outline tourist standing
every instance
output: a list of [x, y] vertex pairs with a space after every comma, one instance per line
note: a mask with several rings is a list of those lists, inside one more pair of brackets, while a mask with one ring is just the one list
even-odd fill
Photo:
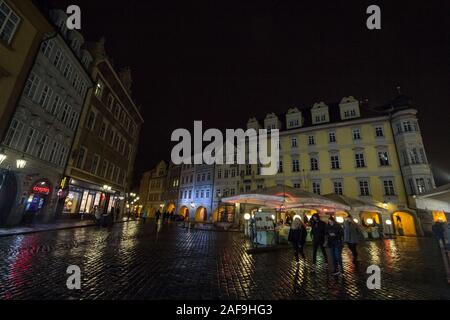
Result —
[[304, 260], [305, 259], [305, 255], [303, 249], [306, 239], [306, 235], [307, 231], [305, 226], [301, 220], [297, 216], [293, 221], [289, 231], [288, 240], [289, 241], [291, 242], [293, 246], [296, 263], [299, 263], [299, 252]]
[[352, 216], [348, 215], [344, 223], [344, 244], [345, 242], [352, 253], [353, 260], [353, 264], [357, 262], [358, 253], [357, 250], [357, 245], [360, 240], [363, 239], [363, 235], [359, 227], [353, 220]]
[[326, 227], [327, 227], [326, 223], [320, 220], [319, 214], [315, 213], [311, 218], [310, 222], [311, 224], [311, 233], [313, 245], [313, 272], [315, 272], [317, 256], [317, 251], [320, 247], [325, 263], [327, 263], [327, 254], [324, 246], [326, 231]]
[[339, 274], [342, 269], [342, 259], [343, 237], [343, 230], [341, 226], [336, 222], [334, 217], [329, 217], [328, 224], [326, 230], [327, 242], [332, 254], [334, 269], [333, 275]]

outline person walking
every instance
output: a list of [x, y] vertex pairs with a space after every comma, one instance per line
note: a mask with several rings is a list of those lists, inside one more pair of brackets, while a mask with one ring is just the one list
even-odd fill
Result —
[[303, 249], [306, 239], [306, 235], [307, 231], [305, 226], [301, 220], [297, 216], [293, 221], [289, 231], [288, 237], [288, 241], [292, 243], [293, 246], [296, 263], [299, 263], [299, 252], [304, 260], [305, 259], [305, 255]]
[[313, 272], [315, 272], [316, 266], [317, 255], [317, 251], [320, 247], [325, 262], [327, 265], [327, 254], [324, 246], [326, 231], [327, 226], [325, 222], [321, 221], [318, 213], [315, 213], [311, 218], [310, 222], [311, 224], [311, 233], [313, 245]]
[[94, 215], [97, 226], [100, 226], [101, 224], [101, 213], [98, 206], [95, 206], [94, 209]]
[[115, 213], [115, 221], [118, 221], [120, 216], [120, 207], [117, 207]]
[[352, 253], [353, 260], [353, 264], [357, 262], [358, 255], [357, 246], [358, 242], [364, 238], [363, 234], [359, 227], [353, 220], [352, 216], [348, 215], [344, 223], [344, 244], [345, 242]]
[[342, 269], [342, 259], [343, 237], [343, 230], [341, 226], [336, 222], [334, 217], [331, 216], [328, 221], [328, 224], [326, 230], [327, 242], [332, 254], [334, 269], [333, 275], [338, 275]]
[[148, 209], [146, 208], [143, 213], [142, 217], [143, 223], [144, 225], [146, 222], [146, 220], [148, 216]]
[[432, 226], [432, 231], [434, 235], [438, 241], [439, 245], [441, 245], [445, 247], [445, 230], [444, 223], [441, 221], [436, 221]]

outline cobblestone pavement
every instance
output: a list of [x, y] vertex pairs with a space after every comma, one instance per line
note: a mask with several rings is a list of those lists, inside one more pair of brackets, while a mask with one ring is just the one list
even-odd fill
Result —
[[[450, 299], [450, 288], [447, 284], [442, 259], [434, 239], [400, 238], [395, 240], [371, 241], [364, 243], [360, 249], [360, 262], [356, 268], [350, 263], [348, 250], [344, 249], [345, 272], [343, 276], [328, 276], [323, 263], [319, 259], [319, 272], [311, 275], [309, 262], [296, 266], [290, 249], [250, 255], [245, 252], [246, 244], [242, 234], [235, 232], [220, 232], [183, 229], [174, 224], [164, 225], [158, 233], [155, 224], [148, 223], [144, 226], [133, 221], [115, 225], [112, 229], [84, 228], [54, 231], [0, 238], [0, 299]], [[380, 265], [382, 271], [381, 290], [369, 290], [366, 286], [366, 267], [372, 264]], [[82, 272], [82, 290], [68, 290], [66, 286], [68, 265], [78, 265]], [[307, 258], [311, 258], [311, 247], [306, 247]]]

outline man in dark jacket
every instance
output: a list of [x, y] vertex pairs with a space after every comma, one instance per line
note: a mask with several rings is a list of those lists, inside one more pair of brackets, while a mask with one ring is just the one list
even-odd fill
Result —
[[330, 247], [332, 255], [334, 268], [334, 275], [338, 275], [342, 266], [342, 260], [343, 238], [343, 228], [336, 222], [334, 217], [330, 217], [328, 223], [326, 230], [326, 234], [328, 238], [328, 246]]
[[311, 233], [313, 245], [313, 262], [314, 270], [312, 271], [316, 271], [315, 270], [317, 255], [317, 251], [319, 247], [320, 247], [325, 263], [327, 263], [327, 256], [326, 251], [324, 247], [325, 236], [326, 232], [326, 223], [320, 220], [319, 214], [315, 213], [311, 218]]

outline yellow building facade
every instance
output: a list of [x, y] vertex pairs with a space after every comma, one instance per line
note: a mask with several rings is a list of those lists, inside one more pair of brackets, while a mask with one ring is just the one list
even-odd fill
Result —
[[8, 126], [11, 116], [14, 111], [35, 58], [37, 52], [46, 33], [52, 32], [52, 28], [50, 24], [30, 0], [13, 1], [9, 0], [0, 0], [0, 9], [5, 19], [0, 21], [0, 126], [0, 136], [3, 137]]
[[384, 109], [374, 110], [351, 97], [344, 97], [340, 103], [328, 105], [322, 102], [314, 104], [313, 108], [292, 108], [285, 114], [268, 113], [264, 119], [251, 118], [248, 122], [247, 129], [278, 129], [280, 138], [279, 149], [280, 160], [278, 174], [270, 176], [261, 176], [257, 165], [247, 165], [241, 170], [242, 180], [242, 190], [246, 192], [285, 185], [321, 195], [339, 195], [377, 206], [381, 209], [378, 213], [364, 212], [351, 212], [361, 222], [369, 222], [382, 225], [384, 233], [411, 236], [422, 235], [423, 231], [415, 206], [415, 196], [433, 189], [435, 185], [424, 149], [415, 109], [403, 98], [397, 98], [395, 108], [389, 111]]

